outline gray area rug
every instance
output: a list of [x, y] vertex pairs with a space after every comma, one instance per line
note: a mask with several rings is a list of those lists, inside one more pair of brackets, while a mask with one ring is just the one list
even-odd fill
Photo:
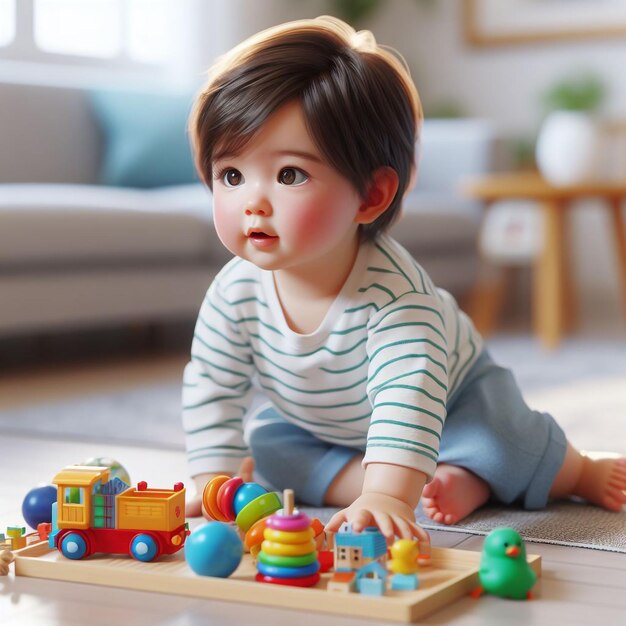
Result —
[[[529, 404], [535, 408], [553, 413], [575, 446], [589, 450], [606, 450], [626, 454], [626, 341], [573, 339], [565, 342], [558, 351], [548, 354], [527, 337], [500, 337], [489, 341], [488, 348], [497, 361], [513, 370]], [[183, 450], [183, 439], [180, 421], [180, 380], [169, 383], [101, 395], [89, 396], [53, 404], [12, 409], [0, 413], [0, 432], [67, 440], [94, 441]], [[462, 525], [450, 527], [437, 524], [422, 515], [418, 519], [426, 528], [485, 535], [495, 526], [514, 526], [528, 540], [626, 552], [626, 512], [615, 514], [597, 508], [571, 503], [550, 505], [546, 511], [533, 512], [501, 507], [485, 507], [464, 520]], [[328, 510], [324, 510], [327, 519], [332, 511]]]
[[[530, 406], [553, 414], [575, 445], [596, 450], [610, 450], [626, 454], [626, 340], [567, 340], [555, 353], [546, 353], [536, 342], [525, 337], [499, 337], [488, 342], [488, 347], [496, 361], [512, 369]], [[181, 381], [174, 380], [169, 383], [142, 387], [111, 393], [81, 397], [53, 404], [31, 405], [0, 412], [0, 433], [27, 434], [31, 436], [56, 437], [66, 440], [87, 440], [172, 449], [184, 449], [180, 418]]]
[[[600, 550], [626, 553], [626, 512], [615, 513], [596, 507], [573, 502], [560, 502], [551, 504], [545, 510], [535, 511], [527, 511], [517, 507], [486, 506], [478, 510], [463, 520], [460, 524], [452, 526], [441, 525], [430, 519], [418, 508], [416, 512], [417, 521], [424, 529], [480, 535], [486, 535], [496, 527], [514, 527], [526, 541], [595, 549]], [[314, 508], [302, 507], [311, 516], [317, 517], [326, 523], [337, 510], [330, 508]]]

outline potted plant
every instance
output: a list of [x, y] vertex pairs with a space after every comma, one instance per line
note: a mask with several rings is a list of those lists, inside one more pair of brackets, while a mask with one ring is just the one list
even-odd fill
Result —
[[562, 185], [570, 185], [596, 179], [601, 175], [600, 169], [602, 146], [601, 134], [594, 114], [600, 106], [605, 96], [605, 89], [601, 80], [595, 75], [588, 74], [579, 77], [561, 80], [546, 92], [544, 99], [548, 114], [540, 128], [536, 149], [536, 162], [543, 176], [553, 184]]

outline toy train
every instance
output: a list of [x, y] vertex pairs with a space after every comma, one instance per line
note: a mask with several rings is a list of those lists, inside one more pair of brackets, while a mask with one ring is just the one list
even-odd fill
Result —
[[189, 533], [188, 526], [185, 522], [185, 491], [183, 483], [176, 483], [172, 490], [160, 489], [149, 489], [146, 482], [139, 482], [136, 488], [130, 487], [117, 477], [111, 480], [109, 467], [75, 465], [66, 467], [54, 477], [53, 482], [58, 488], [57, 502], [53, 507], [52, 531], [49, 537], [49, 547], [56, 548], [66, 557], [72, 559], [81, 559], [96, 553], [129, 554], [140, 561], [151, 561], [163, 554], [173, 554], [182, 548]]

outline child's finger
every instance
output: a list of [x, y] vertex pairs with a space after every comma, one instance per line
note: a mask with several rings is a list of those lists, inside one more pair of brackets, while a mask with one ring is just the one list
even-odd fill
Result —
[[325, 532], [332, 532], [336, 533], [339, 529], [343, 523], [347, 521], [347, 516], [344, 509], [342, 510], [332, 516], [328, 523], [326, 525], [324, 529]]
[[388, 544], [390, 544], [394, 541], [395, 537], [395, 531], [394, 522], [391, 516], [385, 513], [375, 513], [370, 515], [372, 516], [376, 525], [385, 538]]
[[403, 539], [412, 539], [414, 535], [413, 529], [409, 521], [402, 517], [398, 516], [392, 516], [393, 522], [395, 529], [395, 534], [399, 537]]
[[372, 523], [376, 523], [375, 515], [371, 511], [364, 509], [360, 509], [352, 518], [352, 526], [355, 532], [359, 532], [368, 526], [372, 525]]
[[416, 524], [411, 524], [414, 536], [419, 540], [419, 546], [420, 558], [430, 558], [431, 550], [431, 544], [430, 537], [427, 531]]

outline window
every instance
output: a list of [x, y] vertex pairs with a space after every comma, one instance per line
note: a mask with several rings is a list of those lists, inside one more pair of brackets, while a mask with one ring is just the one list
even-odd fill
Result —
[[3, 57], [36, 62], [71, 62], [71, 56], [77, 61], [91, 60], [92, 64], [99, 60], [128, 64], [161, 64], [166, 62], [172, 47], [174, 14], [177, 8], [177, 0], [19, 0], [0, 0], [0, 45], [6, 48], [0, 51]]
[[84, 504], [84, 495], [85, 489], [81, 487], [65, 487], [63, 491], [64, 493], [64, 504]]
[[0, 46], [5, 46], [12, 42], [15, 37], [15, 4], [16, 0], [0, 0]]
[[117, 0], [35, 0], [34, 9], [34, 41], [36, 46], [44, 51], [54, 53], [109, 58], [117, 56], [122, 52], [122, 8]]
[[118, 84], [131, 86], [148, 85], [159, 88], [179, 87], [195, 84], [217, 54], [230, 47], [229, 30], [223, 26], [237, 19], [235, 6], [221, 0], [201, 1], [193, 0], [0, 0], [0, 81], [77, 87]]
[[160, 62], [166, 59], [168, 36], [168, 12], [172, 5], [171, 0], [34, 0], [34, 39], [36, 46], [47, 52], [81, 56], [104, 58], [124, 57], [139, 62]]

